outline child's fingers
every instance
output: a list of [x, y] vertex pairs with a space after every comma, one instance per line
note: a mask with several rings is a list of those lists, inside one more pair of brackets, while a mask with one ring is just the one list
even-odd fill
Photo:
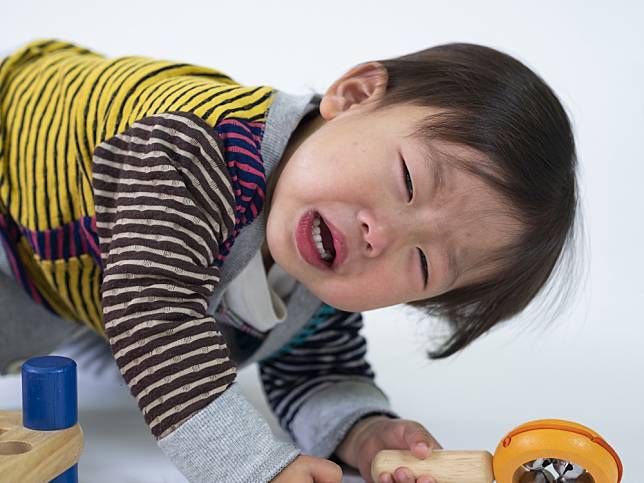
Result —
[[414, 443], [410, 448], [411, 452], [416, 458], [423, 459], [427, 458], [431, 453], [431, 446], [425, 442]]
[[404, 467], [400, 467], [395, 470], [394, 475], [395, 483], [415, 483], [415, 478], [413, 472], [408, 468]]
[[414, 456], [420, 459], [424, 459], [428, 457], [432, 448], [440, 448], [440, 446], [426, 429], [419, 423], [411, 422], [413, 423], [408, 424], [404, 432], [404, 439], [410, 450]]
[[422, 475], [415, 480], [413, 473], [409, 469], [402, 467], [396, 469], [393, 476], [389, 473], [380, 473], [378, 483], [436, 483], [435, 479], [427, 475]]

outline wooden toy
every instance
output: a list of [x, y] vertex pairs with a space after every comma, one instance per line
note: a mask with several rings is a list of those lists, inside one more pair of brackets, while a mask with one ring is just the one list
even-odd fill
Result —
[[57, 483], [78, 483], [77, 464], [83, 445], [83, 433], [77, 421], [77, 396], [76, 363], [70, 358], [59, 356], [45, 356], [28, 359], [22, 366], [22, 411], [0, 411], [0, 482], [40, 483], [49, 481]]
[[382, 450], [376, 456], [372, 464], [371, 473], [374, 481], [378, 481], [378, 475], [383, 472], [393, 473], [400, 466], [408, 467], [416, 476], [423, 474], [431, 475], [438, 483], [490, 483], [495, 481], [504, 483], [620, 483], [623, 470], [618, 454], [597, 433], [578, 423], [557, 419], [544, 419], [532, 421], [517, 427], [505, 435], [497, 447], [494, 456], [486, 451], [468, 451], [434, 450], [428, 458], [421, 460], [413, 456], [410, 451], [396, 450]]

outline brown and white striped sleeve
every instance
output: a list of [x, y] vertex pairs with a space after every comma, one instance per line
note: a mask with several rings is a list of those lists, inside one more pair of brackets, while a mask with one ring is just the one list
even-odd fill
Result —
[[214, 264], [220, 246], [233, 230], [235, 200], [221, 145], [213, 129], [195, 114], [177, 112], [150, 116], [136, 122], [125, 131], [99, 144], [93, 154], [93, 178], [97, 228], [103, 265], [102, 298], [105, 329], [117, 364], [154, 436], [159, 439], [172, 432], [183, 422], [223, 393], [234, 382], [236, 370], [223, 337], [214, 319], [207, 314], [208, 300], [219, 281], [219, 268]]

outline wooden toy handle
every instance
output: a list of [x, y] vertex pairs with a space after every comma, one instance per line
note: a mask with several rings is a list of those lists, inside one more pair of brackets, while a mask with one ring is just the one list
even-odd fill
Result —
[[421, 460], [412, 455], [409, 450], [381, 450], [375, 457], [372, 463], [371, 472], [373, 480], [377, 482], [379, 474], [383, 472], [393, 473], [398, 467], [403, 466], [409, 468], [416, 478], [423, 474], [430, 475], [439, 483], [492, 483], [494, 479], [492, 460], [492, 454], [486, 451], [471, 451], [433, 450], [428, 458]]

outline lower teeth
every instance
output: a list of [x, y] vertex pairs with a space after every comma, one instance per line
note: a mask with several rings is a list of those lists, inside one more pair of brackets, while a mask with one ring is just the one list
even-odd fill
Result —
[[333, 260], [333, 256], [332, 255], [325, 251], [324, 254], [320, 254], [320, 252], [318, 249], [318, 253], [323, 261], [330, 262]]

